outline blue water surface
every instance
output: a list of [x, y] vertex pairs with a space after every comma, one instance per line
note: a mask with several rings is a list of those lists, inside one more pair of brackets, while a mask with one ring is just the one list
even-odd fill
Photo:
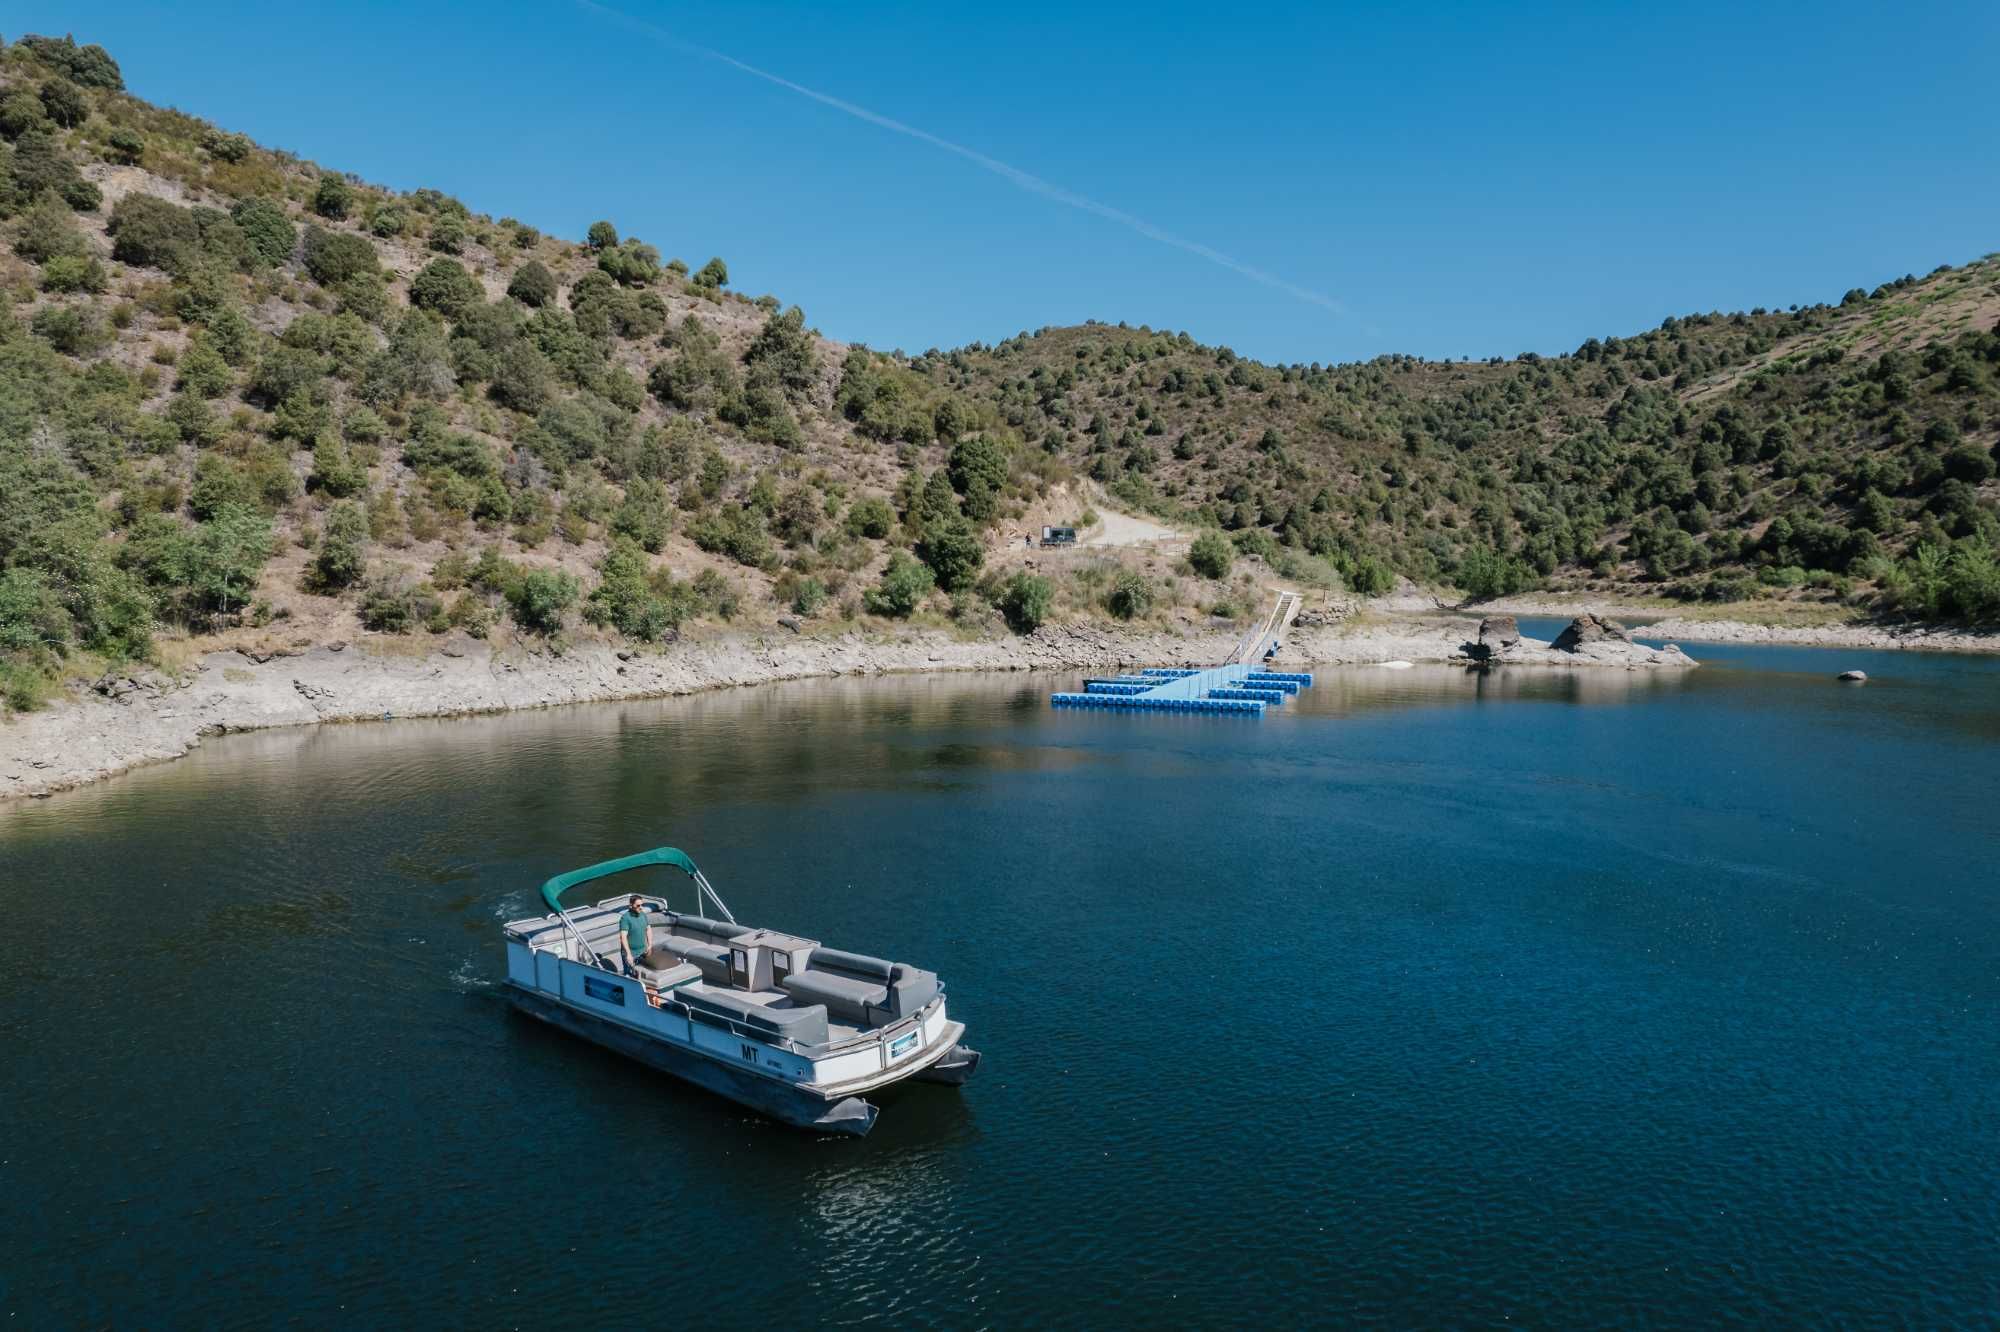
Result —
[[[0, 1116], [0, 1310], [23, 1326], [607, 1323], [1025, 1325], [1993, 1326], [2000, 1294], [2000, 661], [1965, 656], [1695, 646], [1696, 672], [1340, 668], [1262, 721], [1050, 710], [1069, 677], [945, 677], [792, 685], [673, 701], [225, 737], [183, 761], [0, 813], [0, 883], [13, 921], [0, 979], [8, 1090]], [[892, 1092], [867, 1140], [822, 1140], [783, 1128], [513, 1015], [499, 993], [501, 921], [536, 911], [535, 884], [554, 871], [664, 842], [690, 849], [742, 918], [938, 969], [987, 1064], [970, 1086]]]

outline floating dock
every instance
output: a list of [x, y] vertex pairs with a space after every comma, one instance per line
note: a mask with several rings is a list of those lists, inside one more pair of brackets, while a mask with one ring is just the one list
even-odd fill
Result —
[[1271, 614], [1240, 641], [1225, 664], [1208, 668], [1151, 668], [1114, 677], [1085, 679], [1083, 692], [1059, 692], [1051, 695], [1052, 706], [1261, 716], [1266, 708], [1282, 705], [1286, 698], [1313, 684], [1312, 674], [1263, 670], [1256, 664], [1267, 642], [1272, 655], [1279, 649], [1284, 631], [1299, 611], [1298, 594], [1280, 590]]
[[1050, 695], [1053, 706], [1261, 716], [1266, 708], [1282, 705], [1286, 698], [1313, 684], [1312, 674], [1262, 671], [1239, 662], [1206, 669], [1155, 668], [1115, 677], [1087, 679], [1082, 692], [1060, 692]]

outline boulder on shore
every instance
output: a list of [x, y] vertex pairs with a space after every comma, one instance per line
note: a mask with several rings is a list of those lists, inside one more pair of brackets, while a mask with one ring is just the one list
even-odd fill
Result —
[[1551, 643], [1551, 648], [1559, 651], [1576, 652], [1592, 644], [1609, 642], [1632, 643], [1631, 634], [1619, 623], [1594, 613], [1587, 613], [1575, 618]]
[[1481, 620], [1476, 641], [1465, 643], [1462, 647], [1463, 655], [1476, 662], [1487, 662], [1498, 658], [1522, 641], [1516, 618], [1512, 616], [1490, 616]]
[[1520, 641], [1522, 636], [1515, 616], [1488, 616], [1480, 622], [1478, 642], [1489, 645], [1494, 652], [1502, 651]]

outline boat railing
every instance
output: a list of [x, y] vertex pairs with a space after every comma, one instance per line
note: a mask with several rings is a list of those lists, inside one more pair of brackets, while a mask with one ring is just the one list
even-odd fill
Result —
[[[604, 963], [601, 957], [589, 943], [587, 939], [566, 910], [558, 906], [557, 913], [574, 937], [581, 952], [587, 956], [591, 963], [600, 969], [604, 969]], [[584, 960], [579, 956], [578, 961]]]
[[734, 916], [702, 872], [697, 869], [691, 874], [698, 891], [697, 914], [702, 914], [704, 899], [712, 901], [724, 920], [732, 924], [737, 923]]
[[[696, 869], [691, 876], [697, 888], [697, 915], [706, 914], [707, 905], [712, 902], [715, 910], [726, 922], [737, 924], [735, 917], [705, 875]], [[601, 969], [606, 968], [603, 958], [590, 944], [567, 910], [558, 904], [555, 913], [562, 921], [576, 941], [580, 954], [578, 961], [588, 960]], [[661, 898], [662, 905], [667, 905], [665, 898]]]

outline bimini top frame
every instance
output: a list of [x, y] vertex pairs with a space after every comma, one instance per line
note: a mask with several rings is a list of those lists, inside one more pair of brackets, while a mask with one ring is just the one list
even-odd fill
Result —
[[598, 955], [589, 946], [559, 900], [564, 892], [583, 883], [635, 869], [658, 865], [672, 866], [688, 874], [697, 888], [697, 915], [702, 914], [709, 901], [724, 920], [735, 924], [734, 916], [690, 857], [677, 848], [662, 847], [570, 871], [551, 877], [542, 886], [541, 892], [548, 905], [564, 922], [595, 961]]

